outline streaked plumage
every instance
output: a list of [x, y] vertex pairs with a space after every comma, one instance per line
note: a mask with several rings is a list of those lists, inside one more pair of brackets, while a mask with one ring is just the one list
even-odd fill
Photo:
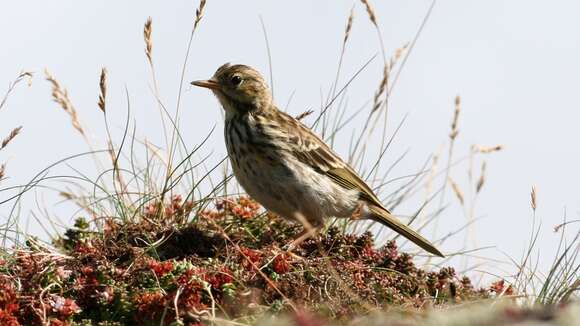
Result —
[[225, 64], [219, 68], [210, 80], [192, 82], [192, 84], [211, 89], [225, 109], [225, 137], [226, 145], [235, 176], [247, 193], [268, 209], [286, 218], [297, 219], [304, 218], [314, 227], [322, 226], [325, 217], [351, 217], [356, 210], [363, 218], [372, 219], [389, 227], [431, 253], [439, 256], [443, 256], [431, 243], [399, 221], [385, 208], [369, 186], [359, 177], [357, 173], [316, 135], [299, 121], [279, 110], [272, 102], [271, 92], [262, 76], [253, 68], [243, 65], [233, 65]]

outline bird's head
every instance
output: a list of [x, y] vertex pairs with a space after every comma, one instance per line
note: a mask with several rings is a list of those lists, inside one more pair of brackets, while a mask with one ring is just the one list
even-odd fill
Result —
[[260, 73], [251, 67], [244, 65], [231, 65], [227, 63], [218, 68], [211, 79], [205, 80], [200, 80], [191, 82], [192, 85], [211, 89], [218, 99], [228, 114], [241, 114], [253, 111], [259, 111], [269, 109], [272, 103], [272, 96], [269, 87]]

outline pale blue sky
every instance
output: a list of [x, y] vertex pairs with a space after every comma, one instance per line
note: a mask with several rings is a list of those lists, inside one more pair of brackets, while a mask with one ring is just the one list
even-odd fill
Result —
[[[542, 252], [548, 255], [555, 250], [557, 235], [550, 230], [562, 220], [565, 210], [569, 219], [577, 219], [580, 206], [578, 183], [580, 179], [579, 114], [580, 56], [580, 4], [576, 1], [481, 1], [450, 0], [438, 2], [406, 66], [392, 97], [391, 107], [391, 131], [407, 113], [408, 119], [385, 158], [387, 166], [406, 150], [411, 151], [392, 176], [416, 172], [429, 154], [447, 142], [455, 95], [460, 94], [463, 101], [456, 152], [461, 157], [472, 144], [490, 145], [503, 144], [506, 150], [488, 158], [486, 184], [477, 204], [477, 215], [484, 218], [476, 224], [477, 245], [494, 245], [498, 247], [481, 254], [488, 257], [503, 258], [502, 251], [518, 258], [525, 247], [531, 227], [530, 190], [532, 185], [538, 185], [538, 215], [543, 222]], [[197, 2], [187, 1], [127, 1], [19, 0], [0, 4], [0, 85], [6, 85], [23, 69], [37, 72], [32, 87], [19, 86], [1, 112], [0, 135], [5, 135], [16, 125], [24, 125], [22, 133], [0, 156], [0, 163], [7, 161], [8, 184], [22, 184], [49, 163], [68, 155], [86, 150], [86, 145], [72, 128], [66, 115], [51, 101], [49, 85], [43, 78], [43, 69], [48, 68], [68, 90], [82, 120], [97, 140], [104, 137], [101, 115], [96, 106], [99, 68], [106, 66], [110, 72], [109, 99], [110, 120], [116, 134], [123, 123], [125, 111], [124, 86], [128, 89], [139, 135], [155, 141], [161, 139], [157, 110], [151, 90], [151, 77], [143, 51], [142, 27], [148, 15], [154, 19], [154, 56], [161, 96], [174, 109], [181, 65]], [[343, 83], [370, 57], [379, 51], [376, 34], [362, 5], [357, 1], [210, 1], [194, 42], [187, 72], [187, 80], [209, 77], [219, 65], [228, 61], [253, 65], [267, 75], [268, 65], [259, 14], [266, 24], [272, 52], [276, 99], [283, 106], [295, 90], [289, 112], [296, 114], [306, 109], [319, 107], [321, 90], [326, 93], [334, 77], [346, 19], [353, 4], [355, 9], [354, 25], [341, 79]], [[186, 86], [183, 97], [182, 124], [186, 139], [193, 147], [216, 123], [219, 129], [210, 140], [216, 162], [224, 151], [218, 102], [207, 91]], [[373, 1], [388, 54], [412, 39], [431, 2], [427, 0]], [[349, 100], [354, 110], [372, 96], [381, 78], [381, 60], [375, 60], [349, 88]], [[439, 227], [440, 236], [458, 227], [466, 221], [455, 198], [449, 193], [446, 198], [451, 205]], [[53, 207], [54, 197], [42, 194], [30, 197], [22, 212], [26, 217], [37, 199], [54, 212], [63, 212], [62, 205]], [[466, 168], [463, 164], [450, 173], [464, 186]], [[462, 241], [448, 243], [447, 251], [460, 248]], [[347, 144], [338, 144], [337, 151], [347, 153]], [[2, 206], [0, 216], [8, 214]]]

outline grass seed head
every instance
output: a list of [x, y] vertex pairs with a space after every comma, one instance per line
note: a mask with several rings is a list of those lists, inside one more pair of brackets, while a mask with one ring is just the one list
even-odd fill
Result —
[[107, 84], [107, 72], [106, 68], [103, 67], [101, 71], [100, 80], [99, 84], [100, 90], [98, 105], [102, 112], [106, 114], [106, 104]]
[[534, 211], [536, 211], [537, 207], [537, 189], [535, 185], [533, 187], [532, 185], [531, 196], [531, 206]]
[[20, 132], [22, 128], [22, 126], [20, 126], [18, 127], [13, 129], [8, 136], [5, 137], [0, 145], [0, 150], [4, 149]]
[[149, 62], [152, 63], [152, 50], [153, 46], [152, 37], [152, 19], [153, 18], [149, 17], [146, 22], [144, 26], [144, 32], [143, 30], [144, 35], [145, 45], [146, 45], [145, 50], [146, 55]]
[[477, 153], [478, 152], [484, 154], [486, 154], [496, 152], [503, 150], [504, 146], [502, 145], [498, 145], [494, 146], [487, 147], [481, 146], [476, 146]]
[[78, 118], [77, 112], [69, 98], [67, 90], [61, 87], [61, 86], [53, 75], [47, 70], [45, 70], [46, 79], [51, 83], [52, 87], [52, 95], [53, 99], [70, 117], [74, 128], [83, 136], [85, 136], [85, 132]]
[[486, 163], [485, 160], [482, 164], [481, 169], [481, 174], [476, 186], [476, 193], [479, 193], [481, 190], [485, 182]]
[[201, 0], [198, 8], [196, 11], [196, 17], [194, 23], [194, 30], [196, 29], [199, 23], [203, 17], [204, 9], [206, 4], [206, 0]]
[[376, 92], [374, 97], [373, 108], [371, 112], [374, 112], [378, 110], [381, 106], [383, 102], [381, 99], [381, 97], [386, 90], [388, 85], [389, 77], [390, 73], [389, 66], [385, 64], [383, 71], [383, 77]]
[[343, 44], [346, 44], [349, 38], [352, 28], [353, 21], [354, 17], [354, 9], [355, 8], [351, 9], [350, 14], [348, 18], [347, 25], [346, 25], [344, 37]]
[[379, 28], [378, 27], [377, 19], [373, 8], [370, 4], [368, 0], [361, 0], [361, 1], [365, 7], [371, 21], [375, 27]]
[[296, 120], [301, 120], [310, 115], [315, 111], [309, 109], [309, 110], [306, 111], [300, 114], [295, 117]]
[[453, 140], [457, 137], [459, 131], [458, 128], [458, 120], [461, 109], [461, 100], [459, 95], [458, 94], [455, 98], [455, 105], [454, 116], [452, 121], [451, 130], [449, 137]]
[[449, 183], [450, 183], [455, 194], [459, 201], [462, 206], [464, 205], [464, 197], [463, 193], [459, 187], [459, 185], [451, 178], [449, 178]]

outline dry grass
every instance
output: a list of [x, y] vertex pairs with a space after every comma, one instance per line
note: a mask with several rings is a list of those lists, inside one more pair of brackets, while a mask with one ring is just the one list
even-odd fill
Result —
[[532, 186], [532, 189], [530, 193], [531, 199], [531, 206], [534, 212], [536, 211], [537, 207], [537, 190], [536, 186]]
[[152, 64], [152, 52], [153, 48], [152, 33], [152, 19], [153, 18], [149, 17], [144, 25], [144, 30], [143, 30], [145, 45], [145, 50], [146, 56], [150, 64]]
[[195, 31], [197, 29], [198, 25], [202, 19], [204, 13], [204, 9], [206, 4], [206, 0], [201, 0], [199, 6], [196, 10], [196, 16], [195, 18], [193, 30]]
[[465, 204], [464, 199], [464, 195], [459, 186], [452, 178], [449, 178], [449, 183], [451, 184], [453, 192], [454, 192], [457, 198], [462, 206]]
[[350, 12], [344, 34], [343, 43], [343, 47], [345, 46], [349, 38], [352, 28], [354, 17], [354, 8], [352, 8]]
[[[0, 102], [0, 110], [2, 110], [5, 106], [9, 97], [19, 83], [26, 80], [29, 87], [32, 85], [33, 72], [23, 71], [9, 84], [8, 89]], [[22, 129], [22, 126], [18, 126], [20, 127], [13, 128], [9, 134], [4, 138], [0, 144], [0, 151], [4, 150], [20, 133]], [[6, 163], [0, 163], [0, 182], [6, 177]]]
[[479, 193], [485, 183], [485, 182], [486, 162], [484, 161], [481, 166], [481, 169], [480, 176], [476, 185], [476, 193]]
[[502, 145], [488, 146], [489, 147], [474, 145], [475, 151], [476, 151], [483, 154], [487, 154], [491, 153], [498, 152], [504, 149], [504, 146]]
[[314, 110], [308, 110], [294, 117], [298, 120], [302, 120], [313, 113], [314, 113]]
[[103, 113], [106, 113], [106, 106], [107, 84], [107, 72], [106, 68], [103, 67], [101, 71], [99, 83], [99, 87], [100, 91], [98, 102], [98, 106]]
[[52, 96], [54, 101], [68, 114], [71, 119], [72, 124], [75, 130], [77, 130], [82, 136], [86, 138], [86, 134], [79, 120], [77, 112], [70, 99], [67, 90], [63, 88], [53, 75], [47, 70], [45, 70], [45, 75], [47, 80], [51, 83], [52, 87]]
[[[445, 179], [443, 180], [448, 180], [450, 177], [452, 167], [453, 157], [454, 151], [455, 141], [459, 133], [458, 127], [459, 123], [459, 118], [461, 110], [461, 100], [459, 95], [456, 95], [454, 102], [454, 112], [451, 124], [451, 130], [449, 135], [450, 141], [448, 146], [448, 150], [447, 161], [445, 170]], [[445, 202], [446, 190], [447, 182], [444, 182], [442, 188], [439, 198], [439, 209], [441, 209]], [[438, 225], [436, 223], [436, 231]]]
[[20, 82], [24, 80], [27, 80], [29, 86], [31, 86], [33, 76], [33, 72], [24, 71], [26, 72], [21, 72], [17, 77], [9, 86], [7, 91], [0, 102], [0, 111], [4, 107], [9, 96]]
[[2, 140], [2, 141], [0, 145], [0, 150], [4, 149], [21, 131], [22, 130], [22, 126], [19, 127], [15, 128]]
[[341, 72], [343, 62], [347, 43], [350, 36], [354, 19], [354, 5], [350, 12], [345, 29], [341, 50], [338, 63], [337, 70], [334, 82], [332, 86], [332, 90], [330, 94], [329, 99], [326, 104], [327, 108], [330, 104], [330, 102], [334, 101], [338, 84], [339, 79]]
[[383, 103], [381, 99], [381, 97], [384, 93], [387, 88], [388, 84], [389, 76], [389, 71], [390, 69], [388, 65], [385, 65], [383, 69], [383, 77], [375, 94], [374, 99], [372, 112], [374, 112], [381, 108], [381, 107]]
[[368, 0], [361, 0], [362, 4], [364, 5], [369, 16], [370, 21], [374, 24], [376, 28], [380, 28], [378, 27], [377, 18], [375, 12]]
[[460, 96], [456, 96], [455, 99], [455, 108], [452, 122], [451, 127], [451, 131], [449, 135], [450, 139], [454, 140], [457, 136], [459, 132], [458, 127], [458, 123], [461, 110], [461, 100]]

